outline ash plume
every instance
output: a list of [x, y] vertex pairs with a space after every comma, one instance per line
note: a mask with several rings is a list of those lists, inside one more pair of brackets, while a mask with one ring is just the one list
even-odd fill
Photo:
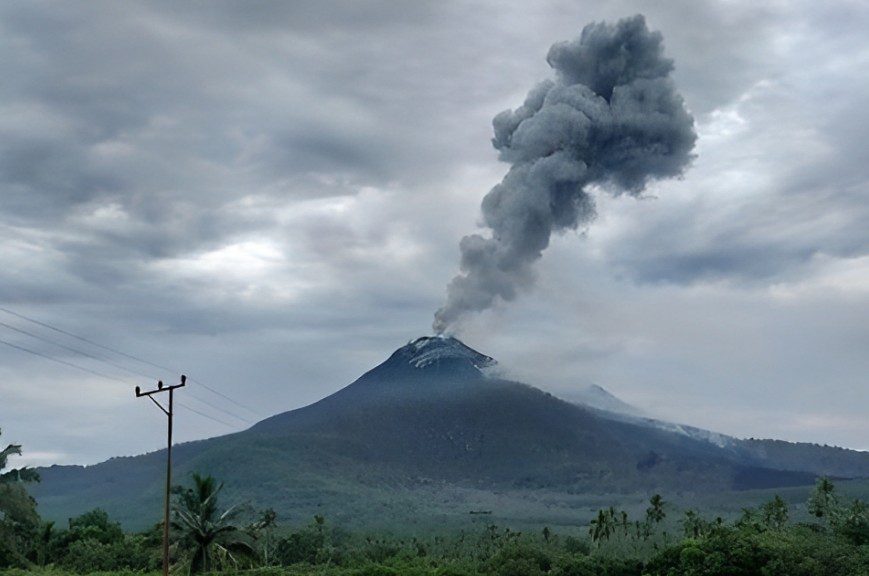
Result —
[[555, 72], [555, 79], [542, 82], [530, 91], [522, 107], [501, 113], [493, 119], [494, 143], [501, 159], [511, 165], [503, 180], [482, 199], [483, 223], [492, 231], [489, 238], [474, 233], [461, 239], [461, 273], [448, 284], [446, 304], [436, 312], [433, 329], [441, 334], [465, 313], [489, 309], [498, 298], [508, 302], [534, 283], [533, 265], [548, 245], [552, 232], [574, 229], [593, 220], [596, 214], [594, 201], [587, 188], [596, 184], [614, 194], [640, 195], [651, 179], [679, 176], [691, 160], [696, 136], [692, 119], [670, 77], [674, 62], [664, 57], [661, 33], [648, 31], [644, 17], [639, 15], [610, 24], [596, 22], [585, 27], [577, 40], [553, 44], [546, 59]]

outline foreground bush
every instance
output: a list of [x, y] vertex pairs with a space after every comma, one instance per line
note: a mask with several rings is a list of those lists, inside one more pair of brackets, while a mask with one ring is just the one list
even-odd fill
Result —
[[744, 528], [723, 528], [706, 538], [699, 540], [688, 539], [659, 553], [646, 564], [645, 573], [651, 576], [751, 576], [759, 574], [766, 576], [844, 576], [869, 575], [869, 549], [865, 546], [856, 547], [842, 536], [820, 531], [810, 526], [798, 526], [783, 530], [754, 531]]

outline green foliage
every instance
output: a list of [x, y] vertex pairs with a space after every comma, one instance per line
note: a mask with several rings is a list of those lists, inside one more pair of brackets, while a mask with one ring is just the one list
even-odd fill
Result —
[[646, 512], [646, 521], [650, 524], [659, 524], [666, 516], [664, 509], [664, 503], [663, 499], [659, 494], [655, 494], [650, 500], [650, 505]]
[[684, 538], [689, 539], [691, 538], [696, 539], [708, 536], [723, 525], [723, 519], [719, 516], [713, 521], [705, 519], [693, 510], [687, 510], [682, 521], [683, 531]]
[[63, 561], [63, 566], [78, 573], [87, 573], [95, 571], [109, 571], [118, 568], [118, 556], [125, 553], [124, 547], [117, 547], [112, 544], [106, 544], [94, 539], [85, 539], [72, 542], [67, 548]]
[[592, 558], [579, 556], [571, 558], [554, 571], [554, 576], [598, 576], [599, 562]]
[[25, 468], [2, 473], [10, 456], [22, 454], [21, 445], [10, 444], [0, 452], [0, 567], [14, 566], [25, 567], [30, 565], [35, 557], [35, 549], [40, 520], [36, 510], [36, 502], [26, 491], [22, 483], [26, 482], [39, 481], [39, 477], [36, 473]]
[[648, 562], [645, 569], [648, 576], [747, 576], [756, 574], [766, 576], [852, 576], [863, 573], [868, 567], [867, 558], [854, 547], [834, 536], [821, 534], [805, 527], [793, 527], [787, 530], [758, 532], [738, 527], [726, 527], [715, 531], [710, 537], [698, 540], [687, 539], [676, 545], [663, 550]]
[[274, 531], [277, 526], [277, 513], [271, 508], [261, 511], [257, 520], [247, 527], [247, 532], [259, 541], [259, 552], [263, 565], [268, 566], [274, 564], [275, 548], [275, 544]]
[[834, 529], [839, 534], [858, 546], [869, 544], [869, 506], [864, 502], [856, 498], [848, 508], [839, 511]]
[[25, 567], [31, 563], [40, 521], [35, 508], [35, 503], [20, 483], [0, 483], [0, 567], [12, 566]]
[[611, 535], [616, 531], [616, 517], [614, 507], [608, 509], [604, 510], [599, 510], [597, 517], [591, 521], [589, 532], [593, 542], [598, 543], [604, 540], [609, 540]]
[[100, 509], [95, 509], [70, 520], [68, 538], [71, 540], [94, 540], [103, 544], [111, 544], [123, 540], [124, 534], [119, 523], [111, 521], [107, 513]]
[[498, 576], [536, 576], [548, 573], [552, 566], [552, 559], [547, 553], [539, 548], [524, 544], [516, 544], [503, 549], [492, 557], [487, 566], [487, 571]]
[[578, 555], [587, 555], [590, 551], [590, 547], [588, 541], [584, 539], [572, 536], [568, 536], [564, 538], [562, 546], [567, 554]]
[[[194, 486], [176, 490], [176, 533], [180, 553], [173, 571], [206, 570], [228, 576], [488, 576], [852, 576], [869, 575], [869, 511], [861, 499], [840, 507], [831, 481], [820, 482], [811, 499], [813, 516], [821, 521], [793, 525], [787, 503], [778, 495], [755, 508], [745, 508], [737, 521], [707, 520], [697, 510], [687, 509], [679, 521], [667, 517], [668, 506], [660, 495], [653, 496], [642, 520], [632, 522], [627, 512], [610, 507], [601, 509], [591, 523], [590, 538], [577, 536], [577, 528], [564, 535], [553, 529], [524, 532], [492, 524], [441, 535], [406, 538], [380, 534], [353, 534], [333, 527], [319, 514], [308, 524], [294, 529], [277, 527], [276, 515], [267, 509], [243, 529], [234, 523], [234, 509], [221, 513], [216, 498], [222, 487], [211, 477], [194, 476]], [[0, 572], [0, 576], [63, 576], [67, 574], [127, 574], [131, 571], [155, 571], [159, 566], [160, 525], [143, 534], [126, 534], [104, 511], [96, 509], [70, 520], [68, 530], [57, 531], [52, 524], [36, 524], [24, 563], [32, 571]], [[273, 530], [277, 531], [269, 557], [251, 555], [255, 537], [260, 538], [260, 551], [268, 549], [262, 541]], [[245, 537], [244, 555], [228, 558], [232, 541]], [[195, 554], [211, 542], [210, 557], [194, 567]], [[682, 538], [667, 537], [667, 530], [681, 524]], [[822, 516], [813, 512], [823, 506]]]
[[786, 503], [779, 495], [775, 495], [772, 500], [764, 504], [761, 508], [761, 520], [766, 527], [776, 530], [781, 530], [787, 525], [789, 514], [788, 507]]
[[238, 566], [240, 560], [253, 553], [254, 549], [251, 537], [241, 531], [233, 522], [239, 510], [236, 506], [219, 513], [217, 497], [223, 486], [210, 476], [203, 476], [193, 473], [193, 487], [176, 489], [177, 500], [173, 512], [172, 528], [177, 531], [177, 545], [182, 552], [186, 552], [190, 573], [208, 571], [227, 566]]
[[368, 565], [353, 572], [353, 576], [403, 576], [395, 569], [387, 566], [377, 565]]
[[100, 509], [96, 509], [69, 520], [69, 530], [56, 532], [52, 523], [44, 524], [40, 532], [38, 554], [41, 566], [51, 561], [76, 573], [90, 573], [96, 571], [140, 570], [156, 569], [161, 561], [158, 552], [159, 541], [152, 534], [125, 534], [118, 523], [111, 520], [106, 512]]
[[815, 488], [808, 501], [808, 511], [816, 517], [829, 519], [837, 506], [838, 500], [833, 483], [826, 477], [822, 477], [817, 482]]
[[313, 527], [308, 527], [302, 530], [293, 533], [278, 541], [275, 552], [275, 557], [278, 563], [285, 566], [300, 563], [314, 564], [324, 551], [325, 539], [324, 531]]

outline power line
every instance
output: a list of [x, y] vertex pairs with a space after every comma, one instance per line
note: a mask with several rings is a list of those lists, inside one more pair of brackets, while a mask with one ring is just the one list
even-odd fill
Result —
[[191, 377], [189, 380], [194, 383], [231, 402], [241, 408], [246, 410], [255, 416], [260, 417], [258, 412], [239, 402], [231, 398], [230, 397], [206, 384]]
[[[0, 321], [0, 325], [8, 329], [33, 338], [53, 345], [63, 349], [83, 356], [96, 361], [101, 362], [132, 374], [146, 378], [150, 380], [158, 380], [154, 376], [130, 369], [122, 365], [113, 362], [107, 359], [96, 356], [82, 350], [65, 345], [56, 341], [16, 327]], [[191, 398], [225, 414], [248, 424], [252, 424], [252, 421], [198, 397], [191, 395]]]
[[182, 403], [179, 400], [178, 405], [186, 409], [187, 410], [206, 418], [227, 426], [234, 429], [237, 427], [225, 421], [207, 414]]
[[[79, 349], [67, 346], [55, 341], [16, 327], [0, 321], [0, 325], [14, 331], [31, 337], [44, 342], [57, 346], [61, 348], [97, 361], [102, 362], [135, 375], [141, 376], [151, 380], [157, 380], [154, 376], [130, 369], [126, 367], [108, 360], [88, 353]], [[190, 397], [225, 414], [247, 423], [253, 423], [248, 419], [244, 418], [196, 396]]]
[[[0, 339], [0, 343], [7, 346], [20, 351], [69, 367], [106, 379], [126, 385], [130, 385], [130, 383], [92, 369], [47, 355], [37, 351]], [[227, 422], [185, 405], [179, 402], [179, 405], [192, 412], [202, 417], [206, 418], [235, 429], [235, 426]]]
[[[174, 373], [179, 371], [172, 368], [155, 363], [145, 359], [99, 343], [80, 335], [73, 333], [50, 324], [27, 316], [11, 310], [7, 308], [0, 306], [0, 311], [59, 333], [127, 358], [156, 368]], [[254, 415], [260, 417], [258, 412], [208, 385], [193, 378], [188, 378], [190, 382], [194, 383], [219, 396]]]
[[119, 379], [91, 369], [38, 352], [25, 347], [20, 346], [4, 340], [0, 339], [0, 343], [10, 347], [57, 363], [83, 371], [102, 378], [129, 385], [129, 383]]
[[106, 346], [84, 337], [49, 324], [21, 314], [8, 309], [4, 307], [0, 307], [1, 311], [27, 321], [41, 326], [54, 331], [90, 344], [97, 347], [145, 364], [164, 370], [171, 372], [176, 372], [171, 368], [153, 363], [144, 359], [134, 356], [113, 348]]
[[152, 375], [146, 374], [130, 369], [106, 359], [99, 357], [78, 349], [70, 347], [55, 341], [16, 327], [0, 321], [0, 325], [6, 328], [56, 346], [66, 350], [109, 365], [134, 375], [141, 376], [150, 380], [157, 380]]
[[254, 424], [251, 420], [245, 418], [225, 409], [218, 406], [201, 398], [192, 395], [189, 397], [214, 409], [248, 424]]

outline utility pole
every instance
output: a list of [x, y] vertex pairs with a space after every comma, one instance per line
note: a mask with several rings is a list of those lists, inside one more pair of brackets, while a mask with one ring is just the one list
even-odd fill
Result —
[[[173, 415], [173, 391], [186, 385], [186, 375], [181, 375], [179, 384], [172, 386], [164, 387], [163, 382], [158, 380], [157, 389], [145, 392], [141, 391], [139, 386], [135, 387], [136, 398], [146, 396], [159, 408], [165, 413], [168, 419], [167, 463], [165, 493], [164, 510], [163, 541], [163, 576], [169, 576], [169, 520], [171, 477], [171, 461], [172, 439]], [[158, 401], [153, 398], [153, 395], [165, 392], [169, 392], [168, 410], [161, 405]]]

